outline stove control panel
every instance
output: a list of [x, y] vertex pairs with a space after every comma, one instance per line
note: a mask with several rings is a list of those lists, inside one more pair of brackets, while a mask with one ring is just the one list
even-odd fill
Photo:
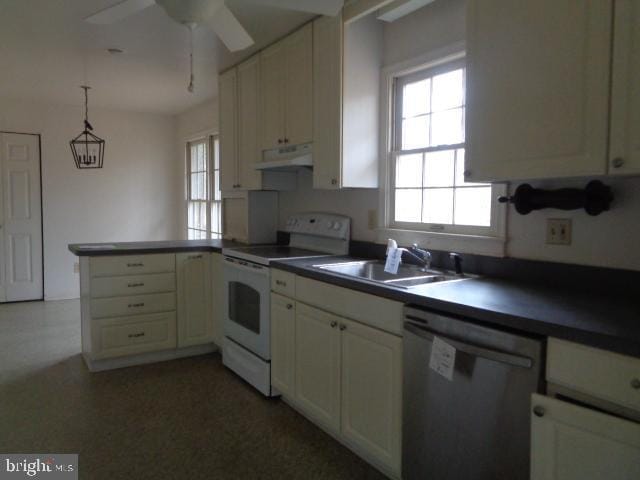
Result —
[[325, 213], [301, 213], [290, 216], [287, 220], [285, 231], [294, 234], [299, 234], [348, 240], [350, 235], [350, 218], [345, 216]]

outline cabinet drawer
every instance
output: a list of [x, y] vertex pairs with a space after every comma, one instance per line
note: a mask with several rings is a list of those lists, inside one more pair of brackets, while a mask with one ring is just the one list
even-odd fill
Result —
[[176, 288], [176, 278], [174, 273], [163, 273], [161, 274], [133, 275], [129, 276], [107, 277], [99, 277], [91, 279], [91, 298], [98, 298], [138, 294], [173, 292]]
[[298, 276], [296, 280], [296, 300], [306, 303], [347, 318], [353, 319], [399, 336], [402, 336], [403, 304], [399, 302], [321, 282]]
[[176, 348], [176, 317], [174, 311], [166, 313], [109, 319], [102, 319], [95, 322], [93, 330], [92, 347], [92, 357], [96, 359], [143, 353], [153, 351]]
[[94, 299], [91, 300], [91, 315], [93, 319], [107, 317], [113, 317], [130, 315], [174, 311], [176, 302], [175, 293], [152, 294]]
[[637, 411], [640, 411], [640, 359], [593, 348], [561, 340], [550, 338], [548, 344], [547, 370], [546, 374], [548, 382]]
[[293, 298], [295, 297], [296, 276], [294, 274], [280, 270], [272, 269], [271, 272], [271, 290], [277, 293]]
[[92, 277], [111, 276], [140, 274], [174, 272], [175, 270], [175, 254], [147, 254], [145, 255], [135, 255], [96, 257], [90, 257], [90, 271]]

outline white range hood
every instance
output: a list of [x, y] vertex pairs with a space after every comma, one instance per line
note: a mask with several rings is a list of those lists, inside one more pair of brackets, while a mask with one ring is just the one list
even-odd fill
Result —
[[313, 168], [312, 149], [312, 143], [305, 144], [285, 146], [275, 149], [263, 151], [263, 158], [262, 162], [257, 163], [253, 166], [258, 170], [268, 170], [287, 171], [296, 170], [303, 167], [309, 168]]

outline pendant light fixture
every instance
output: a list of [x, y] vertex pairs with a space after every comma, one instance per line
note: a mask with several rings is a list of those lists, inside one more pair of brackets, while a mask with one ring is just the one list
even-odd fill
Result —
[[186, 23], [185, 26], [189, 29], [190, 43], [190, 81], [187, 89], [189, 93], [194, 93], [194, 68], [193, 64], [194, 44], [194, 30], [197, 24], [193, 23]]
[[105, 141], [92, 133], [93, 129], [88, 120], [88, 91], [91, 87], [83, 85], [85, 100], [85, 108], [84, 131], [70, 141], [71, 148], [76, 166], [79, 169], [102, 168], [103, 164], [104, 151], [105, 147]]

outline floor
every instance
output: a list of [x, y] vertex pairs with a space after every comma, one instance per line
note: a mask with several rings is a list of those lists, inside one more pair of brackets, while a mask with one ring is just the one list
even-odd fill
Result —
[[379, 479], [385, 477], [278, 399], [265, 399], [223, 366], [217, 354], [90, 374], [80, 357], [80, 332], [79, 301], [71, 300], [0, 305], [0, 453], [79, 453], [80, 479], [247, 479]]

